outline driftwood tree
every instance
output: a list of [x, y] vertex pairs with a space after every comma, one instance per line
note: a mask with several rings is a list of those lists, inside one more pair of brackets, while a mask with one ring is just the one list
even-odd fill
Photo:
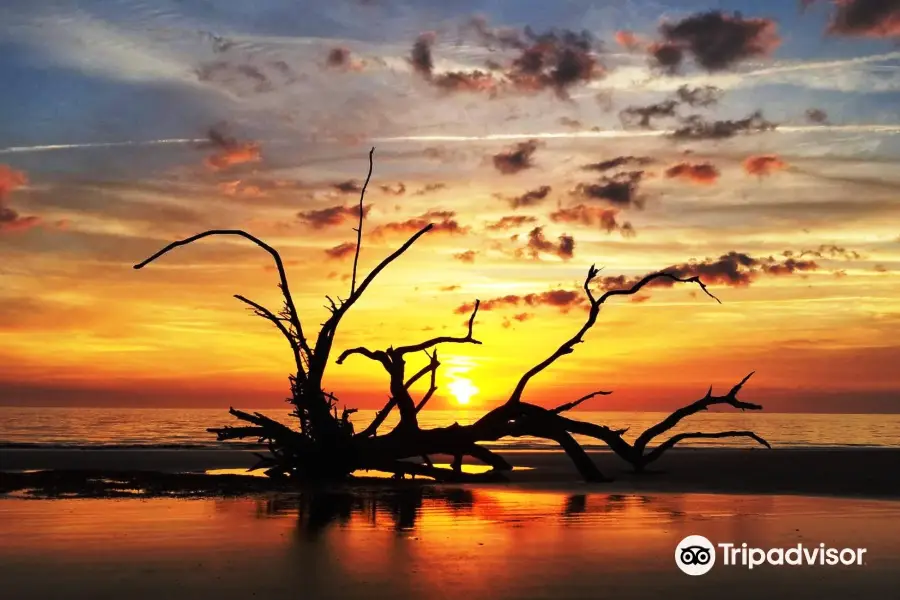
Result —
[[[740, 409], [760, 409], [757, 405], [741, 402], [735, 398], [746, 378], [725, 397], [707, 397], [679, 410], [628, 444], [621, 430], [568, 418], [563, 414], [592, 397], [611, 393], [600, 390], [551, 410], [523, 401], [529, 381], [575, 349], [596, 322], [602, 305], [615, 296], [629, 296], [660, 279], [698, 285], [706, 294], [715, 299], [698, 277], [683, 278], [664, 272], [650, 274], [628, 288], [608, 290], [596, 297], [591, 285], [600, 270], [591, 266], [582, 286], [590, 307], [582, 328], [522, 376], [506, 401], [471, 425], [421, 429], [417, 416], [436, 392], [436, 374], [439, 367], [438, 346], [444, 344], [479, 344], [472, 331], [480, 303], [476, 300], [464, 337], [441, 336], [411, 345], [377, 351], [362, 347], [345, 350], [336, 361], [338, 365], [356, 355], [378, 362], [389, 376], [390, 399], [362, 431], [355, 431], [349, 417], [356, 409], [338, 408], [339, 399], [321, 387], [340, 322], [380, 273], [433, 227], [427, 224], [375, 267], [361, 282], [357, 277], [364, 213], [364, 198], [372, 173], [374, 147], [369, 154], [369, 170], [360, 194], [357, 242], [349, 294], [346, 299], [327, 297], [330, 313], [314, 341], [307, 337], [292, 296], [282, 258], [274, 248], [243, 230], [211, 230], [172, 243], [133, 267], [139, 270], [172, 250], [212, 236], [237, 236], [247, 239], [270, 254], [277, 270], [284, 305], [276, 312], [242, 295], [234, 296], [276, 327], [289, 345], [296, 368], [290, 379], [290, 402], [299, 425], [295, 430], [257, 412], [250, 413], [230, 408], [230, 413], [246, 425], [208, 429], [220, 440], [255, 438], [268, 445], [270, 454], [261, 458], [256, 468], [266, 468], [267, 475], [305, 480], [340, 480], [359, 470], [377, 470], [401, 476], [407, 474], [428, 476], [440, 481], [500, 480], [513, 467], [507, 460], [481, 444], [507, 437], [533, 436], [558, 442], [586, 481], [606, 481], [572, 433], [599, 439], [639, 470], [681, 441], [688, 438], [745, 436], [769, 445], [750, 431], [677, 434], [648, 451], [649, 443], [675, 426], [681, 419], [715, 404], [729, 404]], [[487, 473], [473, 474], [462, 471], [463, 457], [470, 457], [492, 467]], [[407, 357], [422, 352], [429, 363], [410, 376], [406, 373]], [[424, 377], [430, 377], [430, 389], [416, 402], [410, 388]], [[399, 414], [399, 423], [383, 435], [378, 431], [395, 407]], [[451, 468], [436, 467], [430, 459], [434, 455], [452, 456]]]

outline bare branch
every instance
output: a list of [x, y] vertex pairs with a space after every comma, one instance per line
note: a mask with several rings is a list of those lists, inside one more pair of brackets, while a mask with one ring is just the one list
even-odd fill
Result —
[[390, 358], [386, 352], [379, 350], [372, 351], [364, 347], [358, 347], [346, 350], [340, 355], [336, 362], [338, 364], [342, 364], [349, 356], [358, 354], [382, 364], [386, 369], [390, 370]]
[[431, 361], [427, 368], [431, 372], [430, 383], [430, 387], [415, 408], [415, 412], [418, 414], [424, 407], [431, 398], [437, 389], [436, 382], [436, 373], [440, 364], [437, 357], [437, 348], [431, 356]]
[[364, 216], [364, 207], [363, 205], [366, 189], [369, 183], [373, 169], [373, 155], [376, 148], [372, 147], [369, 153], [369, 168], [368, 173], [360, 194], [359, 207], [359, 219], [358, 226], [356, 230], [357, 234], [357, 242], [353, 265], [351, 285], [351, 297], [355, 291], [358, 260], [361, 246], [362, 231]]
[[240, 301], [250, 306], [254, 309], [256, 314], [268, 320], [273, 323], [287, 340], [289, 343], [295, 356], [298, 372], [304, 373], [304, 365], [301, 359], [300, 353], [301, 349], [296, 339], [284, 325], [282, 319], [263, 306], [241, 295], [236, 295], [233, 296]]
[[469, 343], [481, 345], [481, 342], [473, 338], [473, 325], [480, 305], [480, 301], [476, 299], [473, 311], [469, 319], [467, 335], [463, 338], [444, 336], [438, 337], [415, 345], [398, 347], [393, 350], [392, 354], [401, 356], [408, 353], [426, 350], [442, 343]]
[[559, 406], [551, 410], [555, 415], [573, 409], [585, 401], [599, 395], [609, 395], [613, 393], [609, 391], [597, 391], [586, 395], [574, 401]]
[[583, 288], [590, 303], [588, 318], [580, 330], [571, 338], [565, 342], [549, 357], [531, 369], [523, 375], [507, 402], [513, 404], [520, 402], [526, 386], [530, 379], [548, 367], [558, 359], [573, 352], [575, 346], [583, 341], [583, 337], [595, 324], [601, 307], [610, 297], [621, 295], [632, 295], [656, 279], [666, 278], [677, 282], [692, 283], [697, 283], [706, 294], [721, 303], [718, 298], [711, 294], [698, 277], [680, 278], [668, 273], [655, 273], [648, 275], [629, 288], [607, 291], [600, 298], [595, 299], [589, 286], [600, 271], [593, 264], [589, 269]]
[[746, 437], [754, 440], [760, 444], [771, 449], [771, 445], [762, 437], [751, 431], [724, 431], [726, 432], [708, 433], [695, 432], [691, 433], [683, 433], [675, 435], [658, 446], [649, 452], [643, 460], [644, 464], [648, 464], [656, 460], [666, 451], [670, 449], [680, 442], [686, 439], [699, 439], [735, 437]]
[[654, 438], [676, 426], [681, 420], [689, 416], [708, 409], [709, 405], [726, 404], [742, 410], [762, 410], [761, 405], [741, 401], [737, 399], [737, 394], [753, 374], [752, 371], [736, 385], [724, 396], [713, 396], [711, 387], [705, 397], [675, 411], [660, 422], [649, 428], [636, 439], [634, 445], [638, 452], [642, 454], [647, 446]]
[[187, 245], [204, 238], [216, 235], [223, 235], [240, 236], [252, 242], [267, 252], [273, 257], [280, 278], [280, 288], [283, 294], [291, 323], [295, 328], [300, 346], [309, 357], [311, 353], [304, 335], [297, 311], [289, 287], [287, 277], [280, 254], [273, 248], [258, 238], [242, 230], [211, 230], [171, 243], [145, 260], [133, 266], [136, 270], [141, 269], [170, 251], [178, 247]]

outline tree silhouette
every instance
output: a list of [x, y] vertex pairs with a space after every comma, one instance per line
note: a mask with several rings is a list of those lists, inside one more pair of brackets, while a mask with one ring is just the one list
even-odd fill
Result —
[[[682, 440], [694, 438], [749, 437], [768, 447], [768, 443], [750, 431], [679, 433], [648, 451], [648, 444], [684, 419], [715, 404], [726, 404], [742, 409], [759, 410], [761, 406], [738, 401], [736, 395], [750, 375], [724, 396], [712, 397], [711, 389], [703, 399], [678, 410], [630, 443], [623, 438], [625, 431], [569, 418], [563, 414], [594, 396], [610, 393], [598, 391], [550, 410], [522, 400], [531, 380], [564, 356], [571, 354], [596, 322], [602, 305], [613, 297], [633, 295], [659, 279], [695, 285], [718, 301], [698, 277], [683, 278], [667, 272], [652, 273], [631, 286], [595, 295], [590, 287], [600, 270], [591, 265], [582, 287], [590, 306], [582, 328], [522, 376], [505, 403], [491, 410], [473, 424], [421, 429], [417, 416], [436, 391], [436, 374], [440, 365], [437, 346], [444, 344], [481, 344], [474, 338], [473, 327], [480, 303], [476, 300], [464, 337], [439, 336], [413, 345], [377, 350], [360, 347], [343, 351], [336, 361], [339, 365], [355, 354], [380, 363], [389, 376], [390, 399], [363, 431], [355, 432], [349, 417], [355, 410], [344, 407], [338, 414], [338, 399], [321, 387], [330, 360], [334, 339], [342, 319], [384, 269], [401, 256], [420, 238], [433, 228], [429, 223], [376, 266], [357, 286], [358, 262], [365, 213], [363, 203], [373, 168], [374, 147], [369, 153], [369, 171], [360, 193], [357, 239], [350, 290], [346, 299], [327, 297], [330, 313], [313, 343], [305, 333], [289, 287], [283, 261], [275, 249], [244, 230], [211, 230], [172, 243], [133, 267], [139, 270], [174, 249], [211, 236], [241, 236], [268, 252], [274, 260], [284, 303], [277, 313], [239, 294], [234, 297], [252, 308], [255, 314], [271, 322], [289, 343], [296, 368], [290, 379], [292, 414], [299, 422], [295, 430], [257, 412], [251, 413], [230, 408], [231, 414], [248, 425], [208, 429], [220, 440], [255, 438], [268, 444], [269, 455], [260, 455], [256, 468], [266, 468], [269, 476], [313, 480], [340, 480], [359, 470], [375, 470], [402, 475], [421, 475], [440, 481], [502, 480], [513, 465], [481, 444], [509, 437], [533, 436], [558, 442], [586, 481], [607, 481], [572, 433], [601, 440], [639, 471]], [[406, 373], [406, 356], [423, 352], [430, 362], [411, 376]], [[462, 460], [467, 456], [492, 467], [487, 473], [469, 473], [462, 471]], [[417, 402], [410, 393], [411, 386], [427, 375], [432, 385]], [[395, 407], [399, 413], [399, 424], [381, 436], [378, 430]], [[430, 458], [434, 454], [454, 457], [450, 468], [435, 467]]]

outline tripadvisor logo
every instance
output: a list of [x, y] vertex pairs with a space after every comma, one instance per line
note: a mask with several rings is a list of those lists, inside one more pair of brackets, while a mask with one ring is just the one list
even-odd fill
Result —
[[823, 543], [811, 547], [800, 544], [787, 548], [773, 548], [766, 550], [760, 548], [750, 547], [746, 544], [720, 543], [715, 545], [705, 537], [698, 535], [691, 535], [680, 541], [675, 550], [675, 563], [681, 571], [692, 576], [702, 575], [710, 571], [716, 562], [717, 548], [721, 557], [721, 564], [725, 566], [743, 566], [751, 570], [755, 567], [767, 564], [774, 566], [834, 566], [838, 565], [853, 566], [865, 565], [863, 558], [867, 550], [863, 548], [845, 548], [841, 549], [828, 547]]

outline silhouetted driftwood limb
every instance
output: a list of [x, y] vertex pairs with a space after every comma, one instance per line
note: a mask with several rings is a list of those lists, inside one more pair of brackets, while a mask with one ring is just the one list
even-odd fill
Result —
[[[267, 251], [275, 261], [285, 306], [277, 313], [241, 295], [234, 296], [275, 326], [290, 344], [297, 370], [290, 378], [292, 406], [300, 427], [296, 430], [258, 413], [229, 409], [233, 416], [248, 425], [208, 429], [220, 440], [254, 438], [268, 445], [269, 455], [258, 454], [259, 461], [254, 468], [265, 468], [268, 476], [304, 479], [342, 479], [356, 471], [379, 470], [401, 477], [407, 475], [429, 477], [439, 481], [498, 481], [514, 467], [504, 458], [483, 445], [509, 437], [533, 436], [557, 442], [586, 481], [607, 481], [573, 435], [587, 436], [603, 442], [639, 470], [683, 440], [701, 438], [748, 437], [768, 447], [768, 443], [751, 431], [676, 434], [649, 451], [647, 445], [689, 416], [718, 403], [755, 411], [762, 407], [736, 399], [748, 376], [724, 396], [712, 396], [711, 388], [705, 397], [678, 410], [637, 437], [633, 445], [623, 438], [626, 431], [563, 416], [590, 398], [611, 393], [599, 390], [550, 410], [524, 401], [525, 390], [531, 379], [574, 350], [595, 323], [602, 305], [610, 298], [634, 294], [658, 279], [697, 284], [707, 295], [718, 301], [698, 277], [683, 278], [664, 272], [650, 274], [630, 287], [606, 291], [597, 297], [591, 287], [600, 269], [591, 266], [582, 286], [590, 307], [581, 329], [521, 377], [506, 402], [492, 409], [473, 424], [421, 429], [417, 416], [437, 391], [438, 346], [442, 344], [480, 344], [472, 330], [481, 303], [476, 300], [464, 337], [440, 336], [415, 344], [376, 350], [360, 347], [343, 351], [336, 363], [358, 354], [380, 363], [389, 376], [389, 398], [369, 425], [356, 434], [349, 416], [356, 410], [345, 407], [338, 414], [339, 399], [321, 387], [338, 327], [342, 319], [378, 275], [433, 227], [429, 223], [385, 258], [357, 285], [357, 273], [365, 211], [364, 198], [372, 174], [373, 150], [369, 154], [369, 171], [360, 194], [357, 242], [349, 296], [345, 299], [327, 297], [329, 314], [312, 345], [306, 337], [290, 291], [282, 257], [275, 249], [243, 230], [212, 230], [172, 243], [134, 267], [139, 270], [173, 249], [213, 235], [241, 236]], [[429, 362], [410, 376], [406, 376], [407, 355], [423, 352]], [[462, 466], [466, 456], [491, 467], [487, 473], [467, 473]], [[397, 425], [381, 436], [379, 430], [395, 406], [401, 415]], [[413, 400], [410, 389], [428, 375], [430, 387], [418, 401]], [[431, 456], [451, 456], [450, 468], [436, 467]]]

